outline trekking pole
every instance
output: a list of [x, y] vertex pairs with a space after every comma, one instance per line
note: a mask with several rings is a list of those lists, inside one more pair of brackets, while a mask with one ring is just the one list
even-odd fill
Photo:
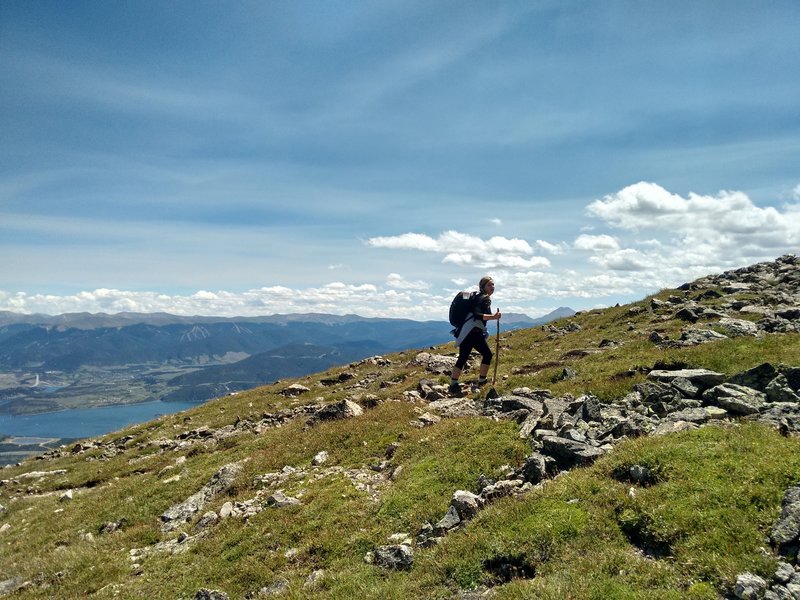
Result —
[[500, 318], [495, 321], [497, 322], [496, 345], [495, 360], [492, 386], [494, 386], [496, 382], [498, 364], [499, 362], [500, 340]]

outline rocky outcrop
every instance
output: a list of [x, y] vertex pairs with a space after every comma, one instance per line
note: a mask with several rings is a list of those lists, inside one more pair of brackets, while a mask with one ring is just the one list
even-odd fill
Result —
[[[780, 333], [800, 332], [800, 259], [793, 255], [785, 255], [772, 262], [761, 263], [707, 277], [682, 285], [679, 289], [684, 291], [684, 297], [670, 296], [675, 302], [666, 303], [653, 299], [650, 309], [657, 313], [663, 313], [666, 307], [673, 312], [671, 316], [694, 325], [683, 330], [679, 339], [672, 341], [656, 331], [651, 334], [651, 340], [662, 347], [675, 347], [696, 345], [730, 337], [757, 336]], [[713, 308], [703, 306], [700, 302], [711, 299], [717, 300], [731, 297]], [[640, 311], [647, 310], [640, 306], [635, 306]]]
[[[647, 381], [634, 386], [634, 392], [610, 404], [603, 404], [593, 395], [553, 397], [549, 391], [518, 388], [507, 395], [483, 400], [481, 415], [512, 420], [519, 424], [520, 436], [530, 441], [534, 450], [520, 467], [501, 480], [479, 482], [478, 494], [462, 490], [456, 492], [445, 515], [434, 524], [425, 523], [418, 533], [416, 543], [426, 547], [472, 519], [480, 508], [500, 497], [526, 493], [535, 486], [563, 471], [590, 464], [609, 450], [620, 440], [641, 435], [658, 435], [699, 427], [712, 422], [744, 418], [761, 421], [780, 428], [783, 433], [800, 432], [800, 402], [794, 401], [800, 390], [798, 368], [766, 363], [730, 377], [705, 369], [653, 369], [648, 374]], [[783, 548], [790, 547], [796, 556], [800, 521], [800, 491], [796, 491], [797, 502], [785, 500], [785, 515], [772, 540]], [[647, 474], [637, 472], [630, 475], [632, 481], [647, 480]]]
[[169, 508], [161, 515], [162, 530], [166, 532], [173, 531], [192, 518], [196, 513], [200, 512], [205, 505], [219, 494], [231, 487], [236, 477], [240, 473], [243, 461], [225, 465], [215, 473], [207, 484], [197, 492], [184, 501]]

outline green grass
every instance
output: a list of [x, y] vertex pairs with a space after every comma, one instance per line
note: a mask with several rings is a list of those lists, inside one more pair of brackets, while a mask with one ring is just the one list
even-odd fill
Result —
[[[200, 587], [223, 590], [238, 599], [278, 580], [288, 581], [287, 598], [306, 598], [311, 592], [303, 587], [311, 571], [324, 568], [326, 575], [314, 593], [320, 598], [451, 598], [462, 590], [492, 585], [498, 598], [579, 599], [717, 598], [743, 570], [768, 575], [775, 565], [759, 551], [779, 511], [782, 495], [800, 472], [800, 441], [756, 424], [704, 428], [670, 436], [626, 441], [591, 467], [563, 475], [524, 496], [498, 500], [436, 547], [415, 549], [415, 564], [411, 572], [390, 572], [364, 562], [364, 555], [398, 532], [414, 535], [425, 522], [441, 519], [456, 489], [475, 491], [479, 476], [499, 477], [508, 466], [518, 467], [530, 451], [513, 422], [476, 417], [449, 419], [421, 430], [411, 423], [426, 406], [403, 402], [403, 391], [414, 390], [422, 377], [447, 381], [409, 364], [415, 351], [392, 355], [391, 367], [362, 366], [341, 368], [228, 397], [102, 438], [106, 442], [125, 434], [134, 436], [124, 451], [109, 459], [100, 448], [48, 461], [33, 461], [3, 470], [0, 503], [7, 507], [0, 520], [13, 526], [0, 535], [0, 580], [19, 575], [33, 582], [13, 598], [191, 598]], [[502, 393], [521, 386], [549, 389], [555, 395], [593, 393], [605, 402], [624, 397], [656, 362], [712, 369], [730, 375], [765, 362], [800, 365], [800, 335], [736, 338], [690, 348], [660, 349], [648, 340], [654, 329], [676, 340], [685, 324], [670, 318], [672, 307], [651, 311], [649, 298], [635, 304], [648, 309], [633, 315], [629, 305], [585, 313], [553, 324], [577, 323], [581, 329], [556, 337], [542, 328], [502, 333], [497, 387]], [[247, 501], [257, 493], [254, 477], [290, 466], [311, 471], [311, 459], [322, 449], [330, 454], [329, 464], [371, 473], [391, 443], [399, 444], [377, 503], [342, 475], [287, 480], [283, 491], [303, 498], [300, 507], [267, 508], [247, 521], [229, 519], [213, 527], [183, 555], [151, 555], [133, 572], [128, 551], [177, 537], [161, 532], [159, 514], [199, 490], [222, 465], [242, 460], [242, 470], [231, 489], [210, 501], [204, 510], [218, 510], [225, 501]], [[384, 402], [357, 418], [306, 427], [304, 417], [258, 434], [246, 433], [230, 439], [162, 452], [152, 440], [175, 437], [200, 426], [217, 428], [295, 407], [370, 393]], [[657, 475], [655, 484], [642, 489], [617, 476], [636, 464], [647, 466]], [[356, 381], [374, 375], [371, 385], [355, 390], [318, 383], [345, 370], [356, 372]], [[63, 469], [68, 473], [36, 480], [9, 481], [26, 471]], [[311, 389], [297, 398], [284, 398], [279, 391], [295, 381]], [[99, 534], [101, 524], [126, 518], [126, 527], [111, 534]], [[502, 564], [513, 564], [520, 578], [508, 580]], [[57, 501], [66, 489], [77, 489], [73, 502]], [[576, 377], [562, 381], [559, 376], [565, 367], [575, 370]], [[433, 352], [454, 355], [452, 343]], [[675, 290], [664, 290], [653, 296], [664, 301]], [[615, 347], [600, 348], [604, 338], [619, 342]], [[701, 301], [712, 308], [718, 300]]]

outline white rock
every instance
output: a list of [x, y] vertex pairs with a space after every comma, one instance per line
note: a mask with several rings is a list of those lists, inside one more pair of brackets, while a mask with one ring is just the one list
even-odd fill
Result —
[[329, 457], [328, 452], [323, 450], [316, 454], [312, 460], [312, 465], [317, 466], [323, 465], [328, 461]]

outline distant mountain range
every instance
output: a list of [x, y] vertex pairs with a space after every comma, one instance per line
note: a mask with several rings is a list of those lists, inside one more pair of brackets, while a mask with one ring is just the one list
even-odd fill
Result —
[[[59, 315], [25, 315], [0, 310], [0, 374], [4, 374], [5, 385], [0, 387], [0, 411], [25, 412], [33, 408], [54, 410], [68, 406], [163, 399], [199, 401], [275, 381], [282, 377], [296, 377], [378, 354], [445, 343], [450, 339], [450, 324], [440, 321], [416, 321], [405, 319], [366, 318], [355, 315], [298, 314], [257, 317], [185, 317], [162, 313], [71, 313]], [[571, 309], [561, 308], [535, 320], [523, 314], [503, 313], [502, 329], [531, 327], [575, 313]], [[128, 375], [122, 378], [120, 369], [127, 369]]]

